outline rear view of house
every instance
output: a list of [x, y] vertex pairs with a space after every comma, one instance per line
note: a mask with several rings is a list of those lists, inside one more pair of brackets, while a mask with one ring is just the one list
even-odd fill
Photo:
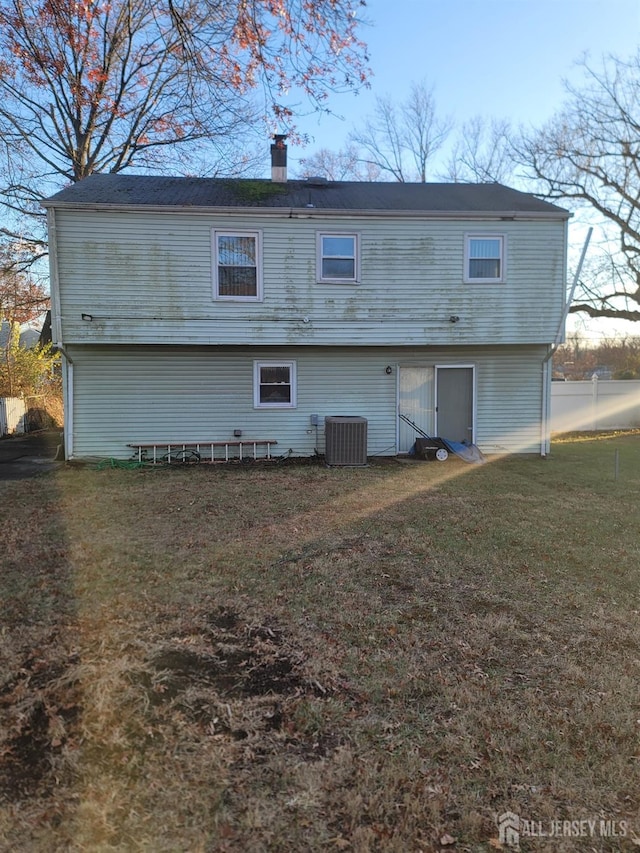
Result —
[[[233, 180], [97, 174], [48, 199], [54, 341], [65, 357], [66, 457], [106, 456], [128, 458], [131, 444], [204, 441], [230, 443], [243, 437], [277, 442], [277, 454], [308, 455], [325, 450], [325, 418], [345, 417], [366, 420], [366, 452], [369, 456], [402, 454], [411, 448], [416, 432], [397, 415], [405, 414], [427, 433], [478, 444], [482, 451], [545, 453], [548, 445], [549, 349], [558, 334], [565, 300], [567, 211], [501, 185], [328, 182], [322, 178], [288, 181], [281, 139], [274, 153], [272, 180]], [[275, 446], [261, 444], [260, 454]]]

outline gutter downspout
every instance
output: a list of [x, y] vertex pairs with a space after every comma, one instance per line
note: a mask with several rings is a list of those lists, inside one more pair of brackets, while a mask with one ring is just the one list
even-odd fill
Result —
[[542, 362], [542, 407], [541, 430], [541, 456], [545, 458], [550, 449], [550, 398], [549, 363], [564, 338], [565, 325], [570, 309], [593, 231], [593, 227], [589, 227], [569, 294], [565, 303], [555, 339]]
[[73, 393], [74, 383], [73, 369], [75, 365], [62, 346], [58, 348], [64, 356], [63, 383], [64, 428], [63, 432], [64, 442], [64, 457], [67, 461], [73, 457], [73, 409], [74, 397]]

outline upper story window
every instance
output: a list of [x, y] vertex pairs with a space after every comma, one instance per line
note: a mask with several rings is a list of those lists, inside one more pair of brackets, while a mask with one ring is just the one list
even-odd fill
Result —
[[465, 240], [465, 282], [488, 283], [498, 283], [505, 281], [505, 237], [501, 235], [467, 234]]
[[260, 232], [232, 232], [214, 231], [213, 237], [214, 249], [214, 291], [216, 298], [223, 299], [249, 301], [260, 301], [262, 297], [261, 245]]
[[254, 365], [254, 408], [296, 408], [296, 361], [266, 361], [262, 362], [256, 361]]
[[359, 242], [358, 235], [353, 233], [319, 233], [318, 238], [318, 264], [317, 277], [319, 282], [353, 283], [357, 282], [359, 277]]

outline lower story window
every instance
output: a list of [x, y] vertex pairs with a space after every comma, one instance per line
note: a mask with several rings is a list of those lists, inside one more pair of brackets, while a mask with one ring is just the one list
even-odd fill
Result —
[[254, 366], [254, 407], [259, 408], [294, 408], [296, 404], [296, 363], [292, 361], [255, 361]]

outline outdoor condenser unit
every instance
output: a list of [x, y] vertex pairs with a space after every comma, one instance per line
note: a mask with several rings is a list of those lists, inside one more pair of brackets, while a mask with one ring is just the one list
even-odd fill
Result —
[[325, 418], [325, 461], [328, 466], [365, 466], [367, 462], [367, 419], [354, 416], [330, 416]]

